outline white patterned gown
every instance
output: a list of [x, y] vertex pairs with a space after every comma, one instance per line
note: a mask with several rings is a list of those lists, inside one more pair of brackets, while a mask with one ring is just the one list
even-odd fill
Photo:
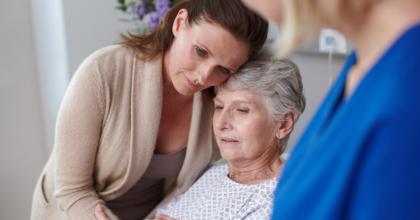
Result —
[[228, 171], [227, 164], [220, 164], [212, 167], [201, 176], [191, 187], [188, 191], [176, 197], [170, 202], [157, 210], [157, 214], [163, 214], [179, 220], [213, 220], [244, 219], [249, 220], [253, 219], [258, 220], [270, 219], [272, 210], [272, 206], [275, 188], [277, 184], [277, 179], [273, 178], [258, 184], [250, 185], [241, 184], [234, 181], [227, 177]]

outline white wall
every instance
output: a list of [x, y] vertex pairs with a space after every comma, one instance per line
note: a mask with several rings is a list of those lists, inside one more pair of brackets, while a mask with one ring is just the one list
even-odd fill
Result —
[[328, 61], [328, 57], [326, 54], [298, 52], [290, 56], [290, 59], [296, 63], [300, 70], [302, 77], [306, 99], [306, 108], [299, 120], [290, 138], [288, 149], [289, 150], [294, 146], [302, 132], [303, 132], [319, 105], [330, 88], [330, 72], [333, 80], [335, 80], [344, 62], [345, 57], [341, 55], [334, 56], [330, 66]]
[[70, 77], [68, 71], [67, 49], [65, 40], [64, 21], [61, 1], [53, 0], [31, 0], [32, 4], [32, 21], [34, 32], [35, 48], [37, 60], [37, 65], [43, 109], [43, 113], [45, 136], [47, 144], [47, 149], [49, 153], [53, 146], [56, 115]]
[[0, 106], [0, 220], [18, 220], [29, 219], [29, 211], [34, 184], [46, 159], [45, 144], [41, 105], [41, 100], [36, 69], [36, 61], [32, 28], [30, 2], [29, 0], [19, 1], [0, 1]]
[[70, 74], [72, 74], [77, 68], [84, 58], [94, 51], [105, 46], [110, 45], [119, 41], [119, 33], [124, 32], [131, 27], [129, 23], [119, 21], [119, 18], [124, 17], [122, 12], [116, 10], [115, 8], [117, 1], [113, 0], [102, 1], [98, 0], [84, 1], [86, 0], [72, 0], [70, 1], [63, 1], [65, 26]]

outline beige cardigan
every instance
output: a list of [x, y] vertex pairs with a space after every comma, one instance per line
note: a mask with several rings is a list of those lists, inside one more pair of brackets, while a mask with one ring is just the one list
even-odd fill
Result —
[[[34, 193], [31, 216], [31, 220], [75, 220], [94, 219], [94, 208], [97, 204], [117, 198], [129, 190], [143, 175], [154, 153], [161, 114], [162, 96], [162, 57], [148, 61], [138, 58], [129, 50], [121, 46], [110, 46], [95, 52], [84, 61], [78, 69], [69, 85], [58, 114], [54, 149], [37, 183]], [[211, 120], [212, 114], [211, 97], [200, 92], [194, 95], [192, 118], [188, 140], [186, 157], [176, 182], [175, 188], [162, 202], [166, 202], [172, 197], [185, 191], [219, 154], [213, 137]], [[111, 215], [110, 210], [105, 210]], [[117, 219], [114, 215], [111, 219]]]

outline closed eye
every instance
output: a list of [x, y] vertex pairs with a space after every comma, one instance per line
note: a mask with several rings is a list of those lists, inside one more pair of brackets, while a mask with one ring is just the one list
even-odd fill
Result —
[[238, 108], [237, 111], [243, 113], [248, 113], [249, 111], [249, 109], [244, 109]]
[[200, 57], [204, 58], [208, 56], [208, 52], [204, 49], [200, 47], [196, 46], [195, 48], [196, 54]]
[[224, 75], [228, 75], [231, 74], [231, 71], [228, 69], [222, 66], [219, 66], [218, 69], [219, 72]]
[[216, 105], [214, 106], [215, 110], [222, 110], [223, 108], [224, 107], [220, 105]]

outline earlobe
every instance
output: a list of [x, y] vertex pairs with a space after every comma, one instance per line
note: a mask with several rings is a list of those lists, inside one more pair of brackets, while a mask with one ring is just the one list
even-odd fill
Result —
[[280, 140], [284, 138], [286, 135], [283, 128], [281, 127], [280, 126], [277, 130], [276, 134], [276, 138]]
[[185, 9], [180, 9], [178, 12], [178, 13], [174, 20], [172, 27], [172, 31], [174, 36], [176, 37], [178, 34], [181, 28], [185, 27], [188, 23], [188, 11]]
[[294, 118], [295, 118], [293, 113], [289, 113], [284, 116], [284, 120], [281, 122], [279, 122], [280, 124], [276, 132], [276, 138], [278, 138], [280, 140], [286, 137], [290, 134], [293, 129], [294, 125]]

